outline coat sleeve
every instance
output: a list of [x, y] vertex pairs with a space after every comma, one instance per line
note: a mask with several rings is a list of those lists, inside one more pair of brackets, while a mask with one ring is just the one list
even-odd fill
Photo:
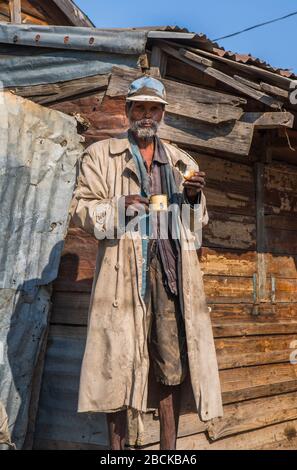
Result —
[[109, 189], [107, 183], [107, 164], [102, 153], [100, 155], [100, 146], [98, 151], [92, 151], [90, 147], [83, 153], [78, 162], [78, 168], [76, 186], [73, 196], [70, 211], [70, 218], [74, 225], [78, 226], [98, 239], [109, 238], [114, 238], [116, 229], [118, 228], [119, 220], [119, 202], [122, 196], [117, 196], [109, 197]]

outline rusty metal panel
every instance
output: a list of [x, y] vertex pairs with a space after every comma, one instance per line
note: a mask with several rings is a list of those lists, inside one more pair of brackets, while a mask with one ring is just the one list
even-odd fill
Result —
[[148, 30], [129, 29], [102, 29], [82, 27], [64, 26], [54, 26], [26, 25], [0, 24], [0, 42], [8, 44], [28, 46], [33, 46], [73, 50], [77, 50], [103, 52], [119, 54], [140, 54], [144, 52]]
[[26, 432], [32, 382], [34, 370], [47, 326], [50, 307], [51, 282], [56, 278], [64, 239], [66, 233], [68, 211], [75, 182], [77, 160], [82, 151], [81, 138], [77, 133], [75, 119], [53, 110], [47, 109], [10, 93], [0, 93], [0, 216], [1, 220], [0, 237], [0, 342], [2, 354], [0, 358], [0, 399], [6, 410], [9, 420], [9, 428], [17, 448], [22, 448]]

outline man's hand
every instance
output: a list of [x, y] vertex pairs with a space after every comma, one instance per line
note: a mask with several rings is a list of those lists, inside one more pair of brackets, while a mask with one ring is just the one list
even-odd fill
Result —
[[197, 172], [183, 183], [188, 200], [192, 203], [196, 201], [198, 193], [204, 188], [206, 184], [205, 177], [206, 176], [205, 172], [199, 172], [201, 171]]
[[149, 211], [149, 202], [148, 198], [143, 197], [139, 195], [131, 195], [127, 196], [123, 196], [125, 197], [125, 211], [127, 211], [127, 208], [130, 207], [130, 211], [134, 209], [136, 213], [140, 212], [144, 210], [147, 212]]

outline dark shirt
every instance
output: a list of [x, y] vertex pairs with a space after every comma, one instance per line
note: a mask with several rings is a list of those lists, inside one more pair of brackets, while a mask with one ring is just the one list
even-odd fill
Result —
[[[177, 242], [172, 239], [170, 232], [168, 229], [168, 238], [158, 238], [157, 243], [157, 253], [160, 258], [163, 270], [165, 283], [165, 288], [173, 294], [178, 295], [177, 266], [177, 259], [178, 255], [177, 246]], [[146, 162], [143, 161], [148, 173], [149, 189], [150, 194], [166, 194], [166, 188], [164, 188], [164, 181], [162, 181], [161, 172], [161, 166], [169, 163], [168, 158], [163, 147], [156, 138], [154, 155], [149, 173]], [[158, 225], [157, 230], [160, 229], [160, 217], [162, 217], [162, 213], [157, 213], [157, 219]]]

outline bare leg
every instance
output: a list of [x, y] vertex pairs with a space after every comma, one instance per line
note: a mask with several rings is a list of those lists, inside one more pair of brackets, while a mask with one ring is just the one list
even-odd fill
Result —
[[176, 450], [176, 443], [178, 428], [179, 417], [180, 407], [180, 385], [170, 386], [160, 384], [160, 399], [159, 406], [160, 428], [160, 450]]
[[117, 411], [119, 412], [109, 413], [106, 414], [108, 427], [109, 437], [110, 442], [111, 450], [124, 450], [125, 446], [126, 429], [127, 421], [127, 410]]

